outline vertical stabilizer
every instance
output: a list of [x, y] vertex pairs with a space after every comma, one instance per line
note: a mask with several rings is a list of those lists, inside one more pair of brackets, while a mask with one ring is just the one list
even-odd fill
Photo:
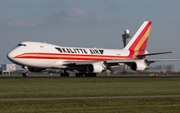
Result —
[[124, 49], [133, 50], [145, 51], [149, 35], [151, 27], [151, 22], [149, 21], [145, 21], [141, 26], [138, 31], [137, 31], [133, 37]]

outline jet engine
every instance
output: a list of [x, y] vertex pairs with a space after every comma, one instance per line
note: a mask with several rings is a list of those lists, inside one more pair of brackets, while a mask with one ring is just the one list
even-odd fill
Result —
[[102, 72], [104, 68], [103, 67], [101, 64], [97, 63], [94, 63], [87, 66], [87, 71], [91, 73], [98, 73]]
[[28, 67], [28, 70], [32, 72], [39, 72], [43, 70], [45, 70], [45, 68], [40, 68]]
[[134, 71], [142, 71], [148, 68], [148, 67], [144, 60], [140, 61], [133, 62], [130, 64], [130, 68]]

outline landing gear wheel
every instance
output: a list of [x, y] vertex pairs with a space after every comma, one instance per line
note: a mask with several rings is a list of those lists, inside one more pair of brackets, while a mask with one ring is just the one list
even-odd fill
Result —
[[96, 77], [98, 75], [95, 73], [93, 73], [93, 77]]
[[78, 77], [83, 77], [83, 74], [81, 73], [75, 73], [75, 76]]
[[96, 77], [98, 75], [95, 73], [85, 73], [85, 77]]
[[85, 77], [89, 77], [89, 74], [87, 73], [85, 73]]
[[60, 76], [63, 77], [69, 77], [69, 73], [65, 70], [64, 69], [64, 73], [60, 73]]
[[69, 73], [61, 73], [60, 76], [63, 77], [69, 77]]
[[28, 77], [28, 73], [23, 73], [23, 77]]
[[23, 75], [22, 73], [23, 77], [28, 77], [28, 70], [26, 66], [22, 66], [22, 67], [24, 70]]

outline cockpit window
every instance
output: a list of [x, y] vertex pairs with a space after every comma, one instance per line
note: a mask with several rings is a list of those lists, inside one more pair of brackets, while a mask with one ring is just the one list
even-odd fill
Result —
[[26, 46], [26, 44], [18, 44], [18, 46]]

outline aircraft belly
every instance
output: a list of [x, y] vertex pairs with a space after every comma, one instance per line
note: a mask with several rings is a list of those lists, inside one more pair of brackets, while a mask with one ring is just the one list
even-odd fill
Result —
[[70, 70], [82, 70], [86, 71], [87, 70], [87, 66], [64, 66], [63, 68], [63, 65], [61, 69]]
[[[54, 64], [56, 61], [52, 60], [42, 59], [28, 59], [24, 60], [24, 63], [22, 63], [26, 66], [34, 67], [43, 68], [51, 68]], [[59, 66], [59, 68], [60, 68], [60, 67]]]

